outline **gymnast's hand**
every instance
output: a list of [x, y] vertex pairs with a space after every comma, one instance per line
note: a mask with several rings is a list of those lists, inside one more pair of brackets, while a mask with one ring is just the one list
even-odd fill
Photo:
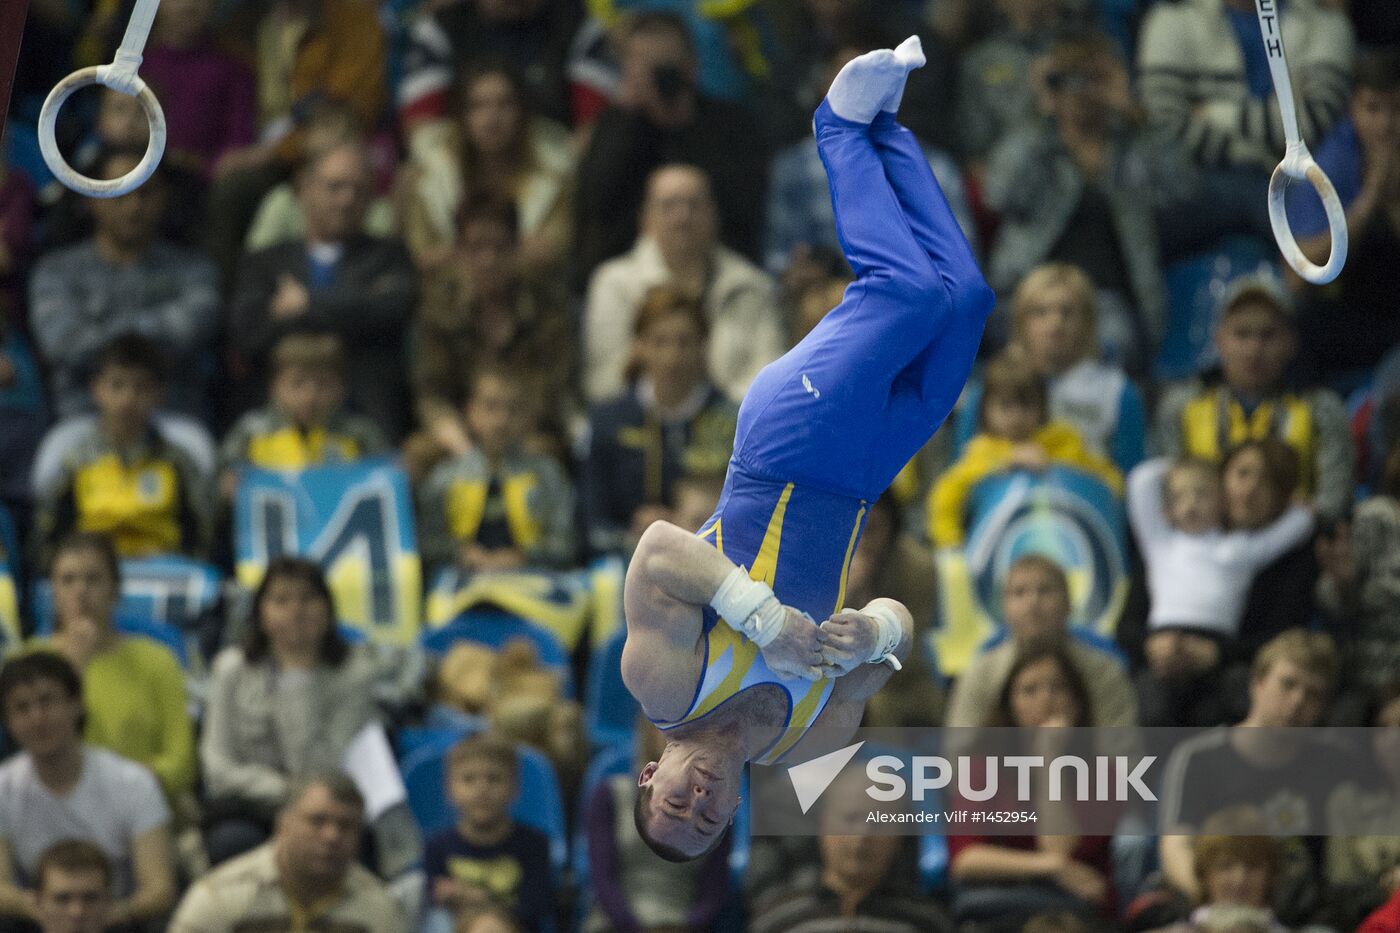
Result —
[[876, 621], [855, 610], [846, 609], [834, 615], [821, 624], [820, 628], [826, 635], [826, 641], [822, 649], [824, 676], [839, 677], [855, 669], [867, 661], [876, 647], [879, 631]]
[[774, 673], [784, 677], [798, 677], [814, 681], [822, 678], [823, 645], [826, 637], [822, 630], [809, 616], [790, 607], [784, 606], [784, 624], [777, 638], [761, 649], [764, 660]]

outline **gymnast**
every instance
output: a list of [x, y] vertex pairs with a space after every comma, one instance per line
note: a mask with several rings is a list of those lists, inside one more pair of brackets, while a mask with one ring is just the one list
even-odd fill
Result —
[[733, 454], [717, 510], [697, 534], [660, 521], [645, 531], [627, 573], [624, 598], [628, 635], [622, 658], [623, 681], [667, 739], [665, 751], [641, 770], [635, 823], [652, 850], [673, 862], [696, 858], [718, 845], [738, 805], [743, 764], [810, 759], [858, 727], [865, 705], [912, 649], [912, 619], [902, 603], [880, 597], [858, 610], [842, 608], [847, 571], [870, 506], [944, 420], [965, 385], [994, 299], [913, 135], [895, 120], [907, 73], [925, 62], [917, 36], [897, 47], [864, 54], [844, 66], [815, 115], [814, 130], [831, 189], [840, 242], [857, 277], [841, 301], [802, 342], [759, 374], [740, 408]]

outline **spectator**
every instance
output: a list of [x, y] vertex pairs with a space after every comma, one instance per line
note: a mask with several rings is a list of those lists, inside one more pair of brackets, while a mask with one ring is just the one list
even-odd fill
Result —
[[[84, 388], [93, 357], [117, 335], [135, 331], [161, 344], [173, 376], [167, 392], [172, 408], [201, 417], [208, 403], [209, 349], [218, 330], [217, 281], [214, 266], [200, 255], [157, 238], [157, 226], [166, 193], [159, 170], [145, 184], [123, 197], [88, 202], [97, 224], [92, 238], [44, 256], [35, 266], [30, 285], [31, 317], [36, 343], [50, 375], [51, 398], [60, 418], [82, 411], [88, 400]], [[115, 179], [134, 168], [142, 154], [115, 150], [99, 160], [96, 178]]]
[[1396, 441], [1386, 459], [1383, 481], [1376, 495], [1359, 505], [1349, 523], [1341, 524], [1335, 537], [1324, 537], [1318, 541], [1318, 552], [1323, 570], [1317, 584], [1317, 601], [1329, 617], [1329, 629], [1352, 633], [1345, 647], [1350, 682], [1371, 689], [1400, 681], [1400, 441]]
[[1302, 835], [1286, 845], [1287, 873], [1298, 882], [1276, 892], [1275, 906], [1284, 922], [1293, 924], [1309, 916], [1317, 901], [1317, 889], [1304, 890], [1323, 875], [1322, 821], [1328, 803], [1316, 788], [1295, 787], [1289, 780], [1296, 770], [1292, 764], [1303, 756], [1327, 755], [1336, 760], [1337, 773], [1348, 773], [1344, 750], [1330, 746], [1317, 747], [1303, 738], [1282, 748], [1280, 728], [1315, 726], [1321, 718], [1337, 675], [1337, 656], [1331, 640], [1325, 634], [1294, 629], [1279, 636], [1260, 649], [1250, 672], [1248, 714], [1238, 726], [1209, 732], [1181, 743], [1167, 765], [1168, 778], [1161, 791], [1161, 825], [1166, 828], [1157, 845], [1164, 878], [1175, 890], [1195, 901], [1204, 894], [1190, 835], [1183, 835], [1202, 825], [1209, 817], [1243, 805], [1257, 806], [1270, 816], [1269, 834], [1282, 834], [1283, 830]]
[[111, 890], [113, 869], [108, 857], [101, 848], [87, 841], [74, 839], [55, 843], [40, 856], [35, 872], [34, 885], [34, 912], [41, 933], [101, 933], [109, 928], [109, 917], [113, 906]]
[[718, 391], [706, 376], [706, 341], [709, 326], [702, 303], [671, 287], [655, 286], [646, 293], [634, 324], [628, 393], [595, 407], [590, 416], [590, 444], [586, 467], [587, 509], [590, 547], [597, 552], [631, 552], [642, 533], [654, 520], [671, 518], [677, 480], [685, 473], [723, 473], [731, 456], [738, 408]]
[[1224, 655], [1237, 637], [1246, 594], [1259, 570], [1310, 538], [1312, 517], [1304, 506], [1293, 506], [1262, 529], [1225, 532], [1220, 476], [1210, 464], [1192, 459], [1172, 464], [1160, 458], [1140, 465], [1130, 477], [1128, 507], [1134, 533], [1145, 562], [1152, 602], [1145, 648], [1147, 668], [1139, 680], [1144, 726], [1202, 726], [1219, 724], [1223, 717], [1215, 687]]
[[871, 810], [863, 773], [859, 777], [844, 774], [823, 794], [818, 864], [800, 867], [778, 886], [755, 894], [752, 910], [751, 933], [813, 933], [829, 929], [857, 930], [876, 929], [890, 933], [951, 933], [955, 926], [940, 906], [913, 886], [912, 880], [899, 871], [900, 855], [907, 855], [907, 840], [896, 836], [871, 834], [866, 822]]
[[1165, 327], [1165, 295], [1160, 265], [1154, 210], [1184, 197], [1190, 185], [1190, 164], [1173, 139], [1144, 129], [1130, 89], [1127, 68], [1115, 43], [1105, 35], [1093, 33], [1059, 40], [1036, 64], [1036, 79], [1047, 120], [1027, 124], [1006, 135], [991, 154], [985, 181], [987, 205], [1001, 217], [997, 242], [989, 260], [989, 282], [1000, 293], [1008, 293], [1036, 266], [1049, 260], [1080, 267], [1089, 275], [1099, 294], [1098, 338], [1104, 354], [1136, 376], [1146, 376]]
[[[1299, 327], [1304, 356], [1317, 376], [1345, 391], [1362, 382], [1388, 348], [1400, 343], [1400, 327], [1388, 310], [1383, 283], [1400, 259], [1400, 158], [1400, 55], [1393, 53], [1364, 55], [1358, 62], [1349, 114], [1317, 148], [1317, 162], [1329, 175], [1346, 209], [1349, 244], [1347, 263], [1338, 281], [1324, 288], [1304, 288]], [[1302, 249], [1315, 263], [1324, 263], [1330, 251], [1330, 230], [1321, 203], [1307, 185], [1290, 190], [1289, 221]]]
[[[996, 921], [992, 929], [1019, 929], [1020, 922], [1038, 913], [1061, 909], [1085, 916], [1109, 912], [1114, 898], [1109, 859], [1109, 837], [1077, 834], [1072, 828], [1083, 823], [1073, 807], [1053, 807], [1041, 786], [1035, 791], [1037, 811], [1072, 831], [1064, 835], [1008, 836], [949, 835], [949, 876], [953, 883], [952, 911], [959, 921]], [[1087, 687], [1076, 666], [1063, 646], [1040, 644], [1023, 649], [1009, 671], [991, 717], [982, 725], [1035, 727], [1037, 738], [1053, 742], [1064, 735], [1053, 727], [1086, 726], [1096, 721]], [[955, 793], [949, 805], [990, 809], [1015, 809], [1014, 801], [1003, 792], [989, 801], [970, 804]], [[987, 786], [985, 774], [967, 786]]]
[[1324, 519], [1342, 516], [1351, 504], [1354, 456], [1344, 404], [1334, 393], [1324, 389], [1292, 391], [1285, 388], [1285, 374], [1297, 351], [1297, 336], [1293, 302], [1274, 278], [1250, 275], [1233, 281], [1220, 302], [1214, 340], [1220, 363], [1220, 371], [1166, 391], [1157, 410], [1157, 448], [1162, 455], [1173, 458], [1192, 456], [1218, 465], [1228, 450], [1245, 441], [1274, 435], [1292, 446], [1299, 459], [1299, 492], [1308, 496]]
[[257, 98], [253, 75], [245, 65], [226, 52], [215, 38], [212, 28], [214, 0], [166, 0], [157, 13], [151, 39], [144, 49], [141, 70], [144, 79], [156, 85], [166, 118], [167, 140], [165, 159], [208, 178], [223, 155], [254, 143], [257, 119]]
[[265, 384], [266, 359], [277, 339], [290, 330], [313, 328], [340, 334], [348, 352], [352, 406], [377, 424], [394, 441], [403, 435], [406, 394], [402, 376], [403, 338], [418, 291], [412, 262], [400, 241], [370, 237], [361, 232], [365, 207], [371, 188], [370, 167], [362, 145], [344, 144], [323, 152], [304, 167], [297, 190], [306, 219], [306, 238], [263, 249], [244, 257], [230, 308], [231, 339], [246, 368], [244, 378]]
[[725, 476], [721, 473], [686, 473], [679, 477], [675, 486], [675, 504], [672, 523], [684, 529], [696, 532], [700, 531], [714, 514], [722, 495]]
[[353, 782], [340, 774], [307, 777], [290, 793], [277, 818], [275, 835], [269, 842], [205, 875], [189, 889], [171, 921], [170, 933], [233, 933], [256, 924], [272, 929], [293, 929], [307, 923], [346, 933], [406, 933], [408, 927], [393, 896], [373, 874], [355, 862], [364, 821], [365, 801]]
[[160, 346], [134, 333], [117, 337], [100, 352], [90, 387], [99, 414], [60, 425], [51, 432], [56, 446], [50, 453], [62, 466], [36, 490], [36, 554], [45, 561], [57, 541], [77, 530], [108, 535], [123, 558], [168, 554], [202, 555], [208, 547], [209, 477], [154, 416], [165, 389], [165, 363]]
[[493, 905], [484, 905], [463, 910], [458, 914], [453, 933], [527, 933], [515, 919], [513, 913]]
[[120, 567], [110, 539], [96, 534], [79, 532], [59, 542], [49, 568], [53, 604], [53, 635], [38, 644], [63, 656], [83, 675], [84, 741], [137, 762], [155, 774], [170, 801], [177, 802], [193, 789], [195, 778], [194, 739], [183, 674], [176, 659], [167, 648], [146, 637], [122, 635], [113, 624], [120, 591]]
[[681, 929], [712, 930], [729, 894], [728, 859], [731, 833], [720, 833], [714, 850], [693, 861], [668, 861], [647, 846], [634, 824], [633, 814], [639, 795], [638, 780], [632, 776], [657, 759], [665, 747], [665, 736], [639, 713], [636, 761], [632, 770], [598, 782], [585, 802], [584, 810], [589, 879], [596, 901], [581, 927], [584, 933], [609, 933], [636, 930]]
[[549, 840], [543, 833], [513, 821], [510, 806], [518, 791], [519, 774], [516, 748], [510, 743], [487, 733], [466, 738], [451, 749], [447, 757], [447, 793], [457, 816], [456, 824], [427, 840], [424, 865], [427, 876], [429, 903], [434, 906], [425, 925], [427, 933], [444, 933], [451, 929], [451, 917], [473, 906], [492, 904], [506, 909], [519, 925], [530, 930], [553, 929], [554, 881], [549, 859]]
[[961, 156], [972, 165], [974, 175], [980, 180], [985, 162], [993, 149], [1009, 131], [1034, 118], [1036, 108], [1031, 77], [1033, 60], [1043, 51], [1046, 38], [1063, 19], [1060, 0], [996, 0], [994, 5], [1000, 20], [994, 32], [964, 52], [960, 63], [958, 116]]
[[[1191, 225], [1215, 233], [1230, 227], [1270, 237], [1265, 208], [1268, 176], [1285, 149], [1284, 132], [1270, 76], [1267, 52], [1251, 0], [1190, 0], [1178, 4], [1155, 4], [1144, 17], [1138, 45], [1138, 67], [1142, 99], [1151, 120], [1181, 141], [1202, 168], [1202, 195], [1189, 214]], [[1345, 13], [1321, 3], [1288, 4], [1277, 20], [1288, 61], [1301, 138], [1320, 141], [1345, 112], [1354, 54], [1354, 38]]]
[[862, 533], [850, 560], [843, 603], [847, 606], [863, 606], [880, 596], [896, 599], [908, 609], [914, 621], [914, 648], [904, 663], [905, 676], [890, 679], [867, 703], [864, 723], [871, 726], [936, 726], [943, 723], [945, 699], [927, 646], [937, 611], [936, 566], [932, 553], [900, 529], [900, 513], [893, 493], [886, 493], [870, 505]]
[[1060, 566], [1043, 555], [1029, 554], [1018, 558], [1008, 569], [1002, 589], [1002, 609], [1008, 637], [989, 650], [976, 656], [959, 676], [952, 693], [945, 725], [951, 727], [978, 727], [986, 724], [1019, 656], [1035, 644], [1055, 644], [1066, 654], [1088, 691], [1093, 725], [1100, 727], [1129, 727], [1137, 725], [1137, 702], [1120, 660], [1107, 652], [1075, 637], [1069, 626], [1071, 603], [1068, 579]]
[[342, 340], [332, 333], [295, 332], [278, 339], [270, 355], [269, 405], [243, 415], [224, 439], [221, 449], [221, 488], [225, 499], [232, 498], [239, 469], [249, 466], [270, 470], [299, 470], [327, 463], [343, 463], [382, 453], [387, 445], [373, 421], [345, 412], [345, 358]]
[[696, 52], [683, 20], [669, 13], [645, 12], [633, 14], [619, 28], [620, 83], [614, 104], [598, 117], [580, 164], [574, 253], [576, 286], [580, 291], [598, 264], [623, 252], [637, 237], [637, 219], [653, 183], [652, 173], [661, 166], [681, 162], [693, 164], [712, 180], [719, 221], [720, 239], [749, 258], [758, 256], [767, 169], [766, 136], [753, 118], [737, 105], [708, 99], [696, 91]]
[[546, 431], [562, 438], [566, 414], [572, 409], [579, 355], [571, 321], [561, 295], [547, 284], [520, 276], [518, 213], [510, 203], [486, 197], [472, 197], [461, 206], [455, 260], [425, 278], [423, 303], [412, 325], [410, 371], [418, 422], [430, 442], [429, 466], [446, 455], [461, 456], [471, 449], [460, 409], [474, 374], [481, 366], [498, 366], [541, 374], [548, 382], [540, 394], [547, 403], [541, 417]]
[[83, 687], [76, 669], [61, 657], [47, 652], [36, 652], [11, 659], [0, 670], [0, 708], [6, 730], [21, 750], [0, 768], [0, 917], [42, 919], [29, 889], [42, 885], [41, 858], [48, 849], [64, 840], [79, 839], [96, 845], [111, 863], [112, 891], [117, 899], [105, 912], [109, 926], [157, 920], [168, 912], [176, 898], [176, 886], [169, 825], [171, 814], [155, 778], [143, 767], [109, 751], [83, 744], [79, 729], [84, 714]]
[[252, 600], [252, 618], [244, 645], [225, 648], [214, 660], [200, 748], [208, 802], [205, 839], [211, 862], [217, 864], [256, 847], [268, 838], [274, 814], [286, 803], [290, 786], [307, 775], [340, 766], [353, 737], [374, 718], [372, 664], [360, 650], [351, 648], [339, 634], [332, 596], [318, 565], [299, 558], [278, 558], [270, 564]]
[[648, 289], [663, 284], [702, 298], [709, 321], [709, 374], [714, 383], [737, 403], [759, 371], [785, 349], [784, 329], [777, 310], [773, 283], [766, 274], [721, 244], [716, 231], [714, 191], [704, 171], [693, 166], [669, 165], [654, 171], [648, 180], [642, 215], [642, 234], [630, 252], [600, 266], [590, 281], [584, 315], [584, 390], [589, 402], [600, 402], [620, 393], [625, 386], [629, 341], [636, 317]]
[[1397, 889], [1385, 903], [1366, 918], [1364, 922], [1357, 928], [1357, 933], [1397, 933], [1400, 929], [1400, 889]]
[[[840, 252], [831, 197], [814, 136], [808, 131], [802, 139], [779, 152], [773, 160], [768, 195], [764, 263], [771, 275], [785, 278], [790, 268], [818, 263], [814, 255], [823, 251]], [[925, 146], [924, 154], [962, 229], [972, 243], [976, 244], [977, 237], [960, 172], [952, 158], [942, 151]], [[820, 93], [807, 110], [808, 115], [825, 95], [825, 91], [841, 68], [854, 57], [870, 50], [863, 47], [839, 47], [830, 56]], [[905, 111], [914, 109], [906, 90]], [[911, 77], [924, 75], [925, 68], [911, 72]]]
[[[1031, 368], [1046, 379], [1051, 418], [1072, 424], [1092, 452], [1109, 458], [1126, 475], [1145, 455], [1146, 413], [1142, 394], [1120, 367], [1102, 360], [1098, 339], [1098, 304], [1092, 280], [1078, 267], [1060, 263], [1048, 263], [1032, 269], [1018, 285], [1011, 300], [1011, 341], [1024, 355]], [[976, 431], [974, 415], [980, 404], [981, 380], [970, 383], [959, 406], [956, 427], [960, 442], [965, 443]]]
[[520, 227], [518, 271], [528, 278], [546, 279], [562, 263], [572, 229], [572, 190], [575, 155], [567, 132], [561, 125], [531, 114], [520, 78], [500, 63], [473, 66], [457, 83], [457, 111], [452, 120], [436, 120], [410, 136], [410, 153], [397, 181], [399, 221], [406, 244], [423, 272], [442, 271], [455, 254], [456, 223], [463, 205], [475, 198], [490, 197], [514, 204]]
[[475, 372], [463, 413], [472, 448], [466, 453], [437, 466], [420, 490], [420, 551], [429, 566], [453, 564], [476, 571], [564, 567], [573, 556], [573, 488], [556, 459], [525, 449], [532, 421], [530, 374], [483, 366]]
[[425, 8], [413, 24], [404, 77], [397, 91], [399, 118], [411, 143], [416, 129], [450, 115], [454, 77], [483, 59], [504, 57], [514, 73], [524, 76], [529, 110], [562, 124], [569, 122], [571, 99], [566, 70], [571, 45], [583, 19], [582, 6], [577, 0], [465, 0], [465, 2]]
[[966, 507], [973, 489], [983, 478], [1000, 471], [1022, 469], [1040, 472], [1052, 465], [1061, 465], [1089, 472], [1120, 495], [1122, 491], [1122, 476], [1108, 459], [1088, 451], [1074, 428], [1063, 422], [1048, 422], [1046, 389], [1040, 377], [1028, 367], [1019, 352], [1006, 352], [986, 366], [978, 415], [979, 433], [969, 441], [960, 459], [941, 476], [930, 491], [927, 502], [928, 527], [933, 544], [938, 547], [960, 547], [965, 535]]

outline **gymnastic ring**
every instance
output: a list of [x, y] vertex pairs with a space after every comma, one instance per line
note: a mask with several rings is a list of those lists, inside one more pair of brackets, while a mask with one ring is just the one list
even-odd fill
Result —
[[108, 66], [91, 66], [74, 72], [57, 84], [47, 97], [41, 110], [38, 125], [40, 149], [46, 164], [60, 182], [77, 193], [96, 198], [116, 198], [131, 192], [150, 178], [163, 156], [167, 132], [165, 117], [156, 96], [140, 78], [133, 75], [128, 86], [133, 87], [148, 121], [149, 133], [147, 148], [142, 159], [130, 172], [116, 179], [93, 179], [79, 173], [68, 164], [59, 150], [56, 138], [56, 124], [59, 111], [69, 96], [82, 87], [98, 84], [129, 94], [133, 92], [105, 79]]
[[[1332, 182], [1303, 145], [1294, 150], [1292, 146], [1271, 176], [1268, 192], [1269, 213], [1272, 230], [1283, 257], [1300, 277], [1316, 286], [1333, 282], [1344, 266], [1348, 250], [1348, 234], [1345, 210]], [[1295, 240], [1288, 220], [1285, 197], [1289, 179], [1305, 180], [1310, 183], [1321, 199], [1327, 218], [1331, 239], [1330, 254], [1325, 264], [1318, 266], [1305, 256]]]

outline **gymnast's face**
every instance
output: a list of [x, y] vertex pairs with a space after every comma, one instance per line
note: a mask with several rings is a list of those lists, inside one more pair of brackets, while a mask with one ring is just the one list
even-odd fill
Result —
[[645, 816], [648, 833], [654, 841], [694, 857], [710, 849], [725, 831], [740, 801], [739, 788], [743, 763], [739, 756], [714, 748], [670, 744], [662, 753], [659, 761], [647, 763], [639, 777], [639, 787], [652, 789]]

